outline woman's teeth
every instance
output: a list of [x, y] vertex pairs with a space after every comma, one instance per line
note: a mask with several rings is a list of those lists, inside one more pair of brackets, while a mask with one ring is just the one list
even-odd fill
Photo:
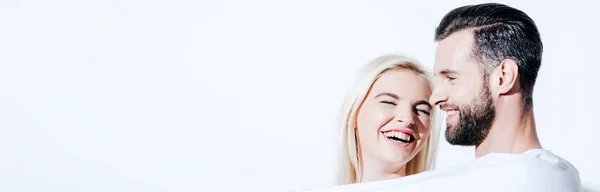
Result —
[[401, 142], [405, 143], [412, 142], [412, 137], [410, 134], [402, 133], [404, 132], [389, 131], [384, 133], [383, 134], [390, 139], [397, 142]]

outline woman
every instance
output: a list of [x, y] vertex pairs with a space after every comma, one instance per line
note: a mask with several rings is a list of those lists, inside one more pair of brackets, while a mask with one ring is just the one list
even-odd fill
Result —
[[416, 61], [409, 58], [397, 55], [384, 55], [373, 60], [360, 70], [351, 89], [346, 96], [341, 115], [341, 132], [340, 155], [337, 166], [336, 175], [336, 184], [340, 185], [383, 180], [406, 176], [422, 172], [433, 168], [435, 156], [435, 149], [439, 128], [433, 126], [439, 117], [438, 113], [428, 102], [432, 89], [432, 76]]

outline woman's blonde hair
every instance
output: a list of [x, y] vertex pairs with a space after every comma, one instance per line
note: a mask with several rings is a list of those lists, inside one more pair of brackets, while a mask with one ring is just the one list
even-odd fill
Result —
[[[397, 55], [384, 55], [376, 58], [360, 69], [353, 84], [347, 94], [342, 107], [340, 119], [341, 137], [339, 145], [339, 155], [337, 160], [335, 182], [339, 185], [358, 183], [361, 170], [361, 157], [356, 135], [356, 120], [359, 109], [375, 81], [384, 73], [390, 70], [400, 69], [413, 71], [426, 79], [429, 87], [432, 88], [432, 74], [424, 69], [420, 63], [408, 57]], [[406, 168], [406, 175], [416, 174], [434, 168], [437, 142], [439, 133], [438, 123], [440, 116], [438, 110], [434, 108], [431, 112], [430, 135], [422, 149], [416, 156], [407, 163]]]

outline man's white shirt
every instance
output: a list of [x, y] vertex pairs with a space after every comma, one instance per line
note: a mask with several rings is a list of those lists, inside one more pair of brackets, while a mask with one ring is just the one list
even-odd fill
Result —
[[443, 191], [491, 191], [495, 192], [506, 191], [551, 192], [581, 192], [582, 190], [578, 171], [572, 164], [547, 150], [541, 149], [532, 149], [521, 154], [503, 153], [491, 153], [461, 165], [449, 168], [425, 172], [418, 174], [395, 179], [337, 186], [332, 186], [298, 191], [326, 192], [333, 191], [341, 191], [356, 192], [360, 191], [377, 192], [401, 192], [405, 191], [416, 192]]

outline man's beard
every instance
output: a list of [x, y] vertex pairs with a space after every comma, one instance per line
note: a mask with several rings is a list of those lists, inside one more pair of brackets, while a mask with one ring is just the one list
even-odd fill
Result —
[[[458, 108], [459, 112], [459, 120], [452, 130], [448, 124], [445, 134], [446, 139], [451, 145], [470, 146], [477, 146], [482, 143], [487, 136], [495, 118], [495, 110], [487, 82], [484, 82], [483, 87], [479, 96], [475, 98], [471, 105], [466, 105]], [[447, 106], [452, 106], [451, 104], [447, 104]]]

